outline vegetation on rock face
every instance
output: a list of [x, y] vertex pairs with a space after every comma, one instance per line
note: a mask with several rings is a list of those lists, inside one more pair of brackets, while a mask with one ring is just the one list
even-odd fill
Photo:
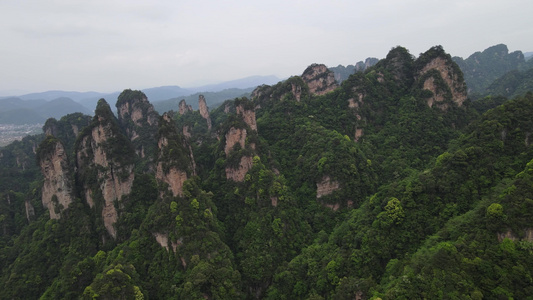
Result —
[[62, 117], [58, 120], [51, 118], [46, 121], [43, 127], [43, 131], [47, 134], [55, 137], [62, 141], [65, 147], [65, 149], [69, 154], [73, 154], [74, 149], [74, 145], [77, 137], [83, 130], [86, 127], [90, 124], [92, 119], [90, 116], [84, 115], [80, 113], [72, 113], [74, 114], [69, 114]]
[[[49, 136], [31, 136], [0, 149], [0, 278], [2, 299], [330, 299], [506, 298], [523, 299], [533, 296], [533, 213], [533, 95], [526, 86], [509, 83], [526, 73], [515, 73], [493, 84], [494, 93], [504, 93], [495, 86], [512, 86], [508, 94], [488, 96], [474, 101], [457, 102], [453, 93], [465, 93], [460, 67], [437, 45], [415, 59], [404, 47], [392, 48], [386, 58], [344, 80], [340, 87], [324, 95], [313, 95], [303, 78], [298, 75], [272, 86], [260, 86], [247, 98], [230, 99], [209, 112], [212, 129], [198, 111], [163, 114], [154, 130], [145, 114], [124, 113], [118, 121], [103, 98], [98, 103], [94, 119], [77, 113], [47, 121], [43, 129]], [[72, 203], [61, 212], [61, 219], [50, 220], [40, 201], [43, 178], [35, 162], [61, 142], [77, 180]], [[171, 194], [150, 162], [158, 164], [165, 173], [174, 167], [186, 173], [181, 193]], [[116, 107], [137, 106], [145, 113], [153, 109], [141, 91], [124, 90]], [[110, 196], [110, 187], [126, 180], [132, 179], [131, 189], [112, 203], [114, 216], [104, 198]], [[428, 98], [443, 95], [440, 105], [429, 106]], [[506, 49], [496, 47], [498, 57], [507, 57]], [[506, 96], [519, 92], [524, 93], [509, 100]], [[134, 131], [141, 140], [132, 140]], [[112, 224], [102, 221], [111, 216]]]
[[156, 141], [158, 126], [159, 114], [156, 112], [144, 93], [140, 91], [127, 89], [122, 92], [118, 97], [116, 105], [118, 112], [118, 121], [131, 143], [137, 155], [136, 168], [142, 172], [153, 169], [153, 160], [156, 155]]

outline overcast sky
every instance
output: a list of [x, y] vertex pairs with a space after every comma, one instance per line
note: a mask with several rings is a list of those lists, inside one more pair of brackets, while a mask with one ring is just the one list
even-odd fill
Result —
[[85, 1], [63, 0], [0, 0], [0, 67], [0, 95], [53, 90], [95, 91], [102, 92], [120, 91], [126, 88], [138, 89], [166, 85], [189, 87], [241, 78], [253, 75], [275, 75], [281, 78], [301, 74], [310, 63], [323, 63], [329, 66], [353, 64], [368, 57], [383, 58], [392, 47], [399, 45], [407, 48], [415, 57], [435, 45], [441, 45], [453, 56], [467, 57], [472, 53], [500, 43], [506, 44], [511, 50], [533, 51], [533, 0], [482, 1], [452, 0], [387, 0], [347, 1], [325, 0], [317, 1], [279, 0], [264, 1], [148, 0], [97, 0]]

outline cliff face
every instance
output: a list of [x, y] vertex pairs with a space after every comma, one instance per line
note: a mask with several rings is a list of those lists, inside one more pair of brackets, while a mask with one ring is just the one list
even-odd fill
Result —
[[27, 200], [24, 202], [25, 206], [26, 217], [28, 222], [32, 222], [31, 221], [35, 215], [35, 211], [33, 206], [29, 200]]
[[[226, 142], [224, 149], [227, 158], [231, 155], [234, 151], [235, 144], [239, 144], [241, 149], [245, 149], [246, 143], [247, 130], [243, 128], [239, 128], [231, 127], [229, 131], [225, 134]], [[225, 169], [226, 174], [226, 178], [234, 181], [239, 182], [243, 182], [246, 174], [252, 166], [252, 156], [242, 155], [237, 166], [227, 166]]]
[[152, 104], [148, 100], [145, 94], [139, 91], [124, 90], [118, 98], [116, 105], [118, 113], [118, 119], [120, 124], [126, 125], [130, 119], [134, 125], [142, 127], [143, 125], [147, 124], [151, 126], [157, 126], [158, 122], [158, 115], [155, 111]]
[[114, 202], [121, 200], [122, 196], [129, 194], [134, 180], [133, 165], [134, 154], [132, 145], [127, 137], [123, 135], [107, 103], [102, 98], [97, 105], [96, 114], [90, 127], [82, 133], [76, 147], [76, 164], [78, 171], [78, 180], [84, 183], [84, 189], [82, 193], [90, 206], [100, 209], [105, 227], [112, 238], [116, 238], [116, 230], [114, 226], [118, 218], [117, 212]]
[[335, 79], [334, 73], [328, 69], [325, 65], [321, 64], [313, 64], [306, 69], [301, 76], [304, 81], [308, 86], [311, 93], [317, 95], [323, 95], [334, 90], [338, 85]]
[[[253, 103], [247, 99], [240, 99], [235, 101], [237, 123], [241, 122], [241, 126], [233, 126], [226, 132], [225, 137], [224, 151], [227, 159], [233, 162], [225, 167], [226, 178], [233, 181], [238, 182], [244, 181], [245, 175], [251, 168], [253, 164], [252, 154], [256, 147], [254, 141], [249, 141], [251, 135], [257, 135], [257, 125]], [[236, 148], [237, 143], [240, 147]]]
[[118, 113], [118, 121], [121, 127], [125, 129], [126, 135], [133, 144], [137, 155], [142, 158], [144, 158], [153, 152], [155, 147], [159, 116], [157, 112], [156, 112], [144, 93], [140, 91], [124, 90], [119, 96], [116, 105]]
[[316, 184], [317, 188], [317, 199], [330, 194], [339, 189], [340, 187], [338, 182], [334, 181], [333, 182], [329, 176], [324, 176], [321, 181]]
[[[50, 219], [59, 219], [61, 211], [68, 208], [73, 199], [73, 191], [67, 156], [64, 147], [60, 141], [49, 135], [46, 140], [41, 144], [39, 152], [39, 163], [44, 179], [42, 190], [42, 200], [43, 206], [47, 208], [50, 214]], [[30, 212], [33, 212], [33, 208], [29, 209], [27, 204], [26, 207], [28, 220], [30, 217]]]
[[252, 130], [257, 131], [257, 127], [255, 111], [254, 111], [253, 107], [247, 109], [243, 103], [240, 104], [236, 106], [236, 110], [237, 114], [241, 116], [244, 121]]
[[324, 65], [322, 64], [313, 64], [307, 67], [301, 76], [294, 76], [273, 86], [262, 85], [258, 87], [252, 92], [251, 97], [253, 99], [262, 107], [270, 102], [285, 99], [290, 99], [298, 102], [312, 95], [323, 95], [339, 87], [338, 83], [335, 79], [335, 74]]
[[226, 156], [227, 156], [232, 152], [234, 148], [237, 143], [241, 145], [239, 146], [243, 149], [245, 148], [245, 144], [247, 133], [246, 129], [242, 128], [239, 128], [231, 127], [229, 131], [225, 134], [226, 142], [224, 149]]
[[513, 241], [515, 241], [524, 240], [529, 242], [533, 242], [533, 228], [527, 228], [523, 230], [523, 236], [521, 237], [510, 230], [508, 230], [505, 232], [501, 232], [497, 233], [497, 237], [499, 242], [503, 242], [504, 239], [509, 239]]
[[227, 167], [225, 168], [226, 176], [227, 179], [237, 182], [243, 182], [248, 171], [252, 168], [253, 162], [252, 157], [250, 156], [242, 156], [239, 163], [237, 167]]
[[187, 143], [183, 136], [179, 134], [172, 118], [165, 112], [160, 121], [160, 125], [158, 143], [158, 157], [156, 169], [156, 179], [160, 182], [168, 184], [169, 189], [174, 197], [183, 195], [183, 184], [190, 176], [195, 175], [195, 165], [191, 147]]
[[208, 108], [206, 104], [206, 101], [203, 95], [200, 95], [199, 98], [199, 110], [200, 114], [207, 122], [208, 130], [211, 130], [212, 125], [210, 116]]
[[291, 83], [291, 92], [294, 96], [297, 101], [299, 102], [301, 99], [302, 89], [301, 85], [298, 85], [294, 83]]
[[446, 110], [452, 102], [460, 107], [467, 98], [467, 91], [466, 84], [463, 78], [463, 74], [459, 68], [449, 55], [445, 54], [441, 47], [434, 47], [425, 53], [418, 59], [419, 63], [417, 74], [415, 76], [420, 87], [421, 84], [423, 90], [431, 91], [432, 95], [427, 98], [427, 105], [431, 107], [436, 104], [441, 110]]

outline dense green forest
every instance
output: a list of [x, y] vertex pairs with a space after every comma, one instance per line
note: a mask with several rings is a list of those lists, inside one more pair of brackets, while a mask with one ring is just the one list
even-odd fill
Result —
[[[270, 86], [259, 86], [249, 96], [228, 100], [209, 112], [201, 95], [198, 110], [193, 110], [184, 102], [160, 116], [142, 91], [124, 90], [116, 102], [117, 117], [104, 98], [98, 102], [94, 118], [78, 113], [46, 121], [42, 135], [30, 136], [0, 149], [0, 284], [0, 299], [532, 299], [533, 291], [533, 92], [518, 85], [511, 93], [493, 88], [490, 95], [473, 101], [468, 97], [469, 77], [442, 47], [436, 46], [416, 57], [403, 47], [394, 47], [385, 58], [337, 83], [331, 70], [314, 63], [302, 74]], [[530, 71], [517, 70], [515, 76], [529, 77]], [[486, 86], [497, 86], [497, 76]]]
[[463, 71], [466, 84], [468, 85], [469, 93], [470, 97], [475, 100], [484, 96], [504, 96], [510, 98], [521, 95], [533, 89], [533, 83], [531, 79], [531, 69], [533, 69], [533, 60], [526, 60], [522, 51], [515, 51], [510, 54], [507, 46], [503, 44], [499, 44], [488, 48], [481, 52], [477, 52], [464, 59], [460, 57], [453, 57], [453, 59]]

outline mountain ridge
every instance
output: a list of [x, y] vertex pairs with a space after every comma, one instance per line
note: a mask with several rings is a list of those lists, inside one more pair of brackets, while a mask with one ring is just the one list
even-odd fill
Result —
[[338, 85], [334, 72], [322, 64], [310, 64], [302, 73], [271, 85], [260, 85], [246, 97], [231, 99], [211, 109], [205, 97], [198, 95], [198, 110], [181, 100], [178, 109], [159, 114], [143, 91], [125, 89], [118, 97], [116, 118], [107, 100], [99, 99], [93, 116], [71, 114], [58, 119], [47, 119], [43, 135], [29, 136], [0, 150], [0, 246], [0, 298], [49, 299], [80, 298], [143, 299], [408, 299], [453, 297], [469, 299], [529, 298], [533, 293], [533, 240], [531, 231], [533, 200], [533, 93], [493, 103], [484, 99], [470, 101], [462, 71], [442, 46], [435, 46], [416, 57], [400, 46], [391, 49], [386, 57], [364, 71], [354, 73]]

